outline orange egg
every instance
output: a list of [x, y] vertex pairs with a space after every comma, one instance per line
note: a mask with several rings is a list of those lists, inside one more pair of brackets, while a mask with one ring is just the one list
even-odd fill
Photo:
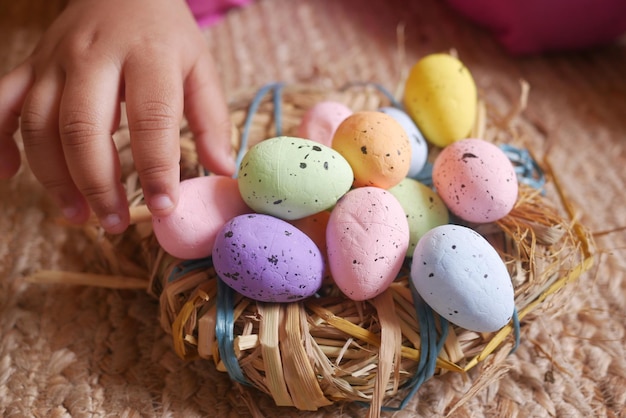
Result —
[[326, 254], [326, 229], [330, 215], [330, 211], [324, 211], [300, 219], [288, 221], [294, 226], [309, 236], [322, 252], [324, 254]]
[[327, 226], [330, 215], [330, 211], [323, 211], [316, 214], [305, 217], [300, 219], [287, 221], [291, 224], [306, 234], [317, 246], [320, 250], [324, 259], [325, 269], [324, 275], [326, 276], [328, 272], [327, 254], [326, 233]]
[[332, 147], [344, 157], [353, 169], [354, 177], [353, 187], [373, 186], [387, 189], [394, 186], [407, 176], [410, 167], [411, 157], [411, 149], [408, 137], [403, 127], [392, 117], [382, 112], [370, 111], [360, 111], [353, 114], [345, 119], [338, 127], [333, 137]]

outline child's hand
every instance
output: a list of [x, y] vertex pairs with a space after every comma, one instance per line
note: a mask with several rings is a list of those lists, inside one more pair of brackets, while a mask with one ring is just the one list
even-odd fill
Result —
[[178, 197], [179, 169], [179, 131], [183, 110], [196, 137], [200, 160], [210, 170], [219, 174], [232, 174], [234, 167], [230, 153], [230, 121], [217, 74], [203, 37], [183, 0], [72, 0], [66, 9], [46, 32], [33, 54], [23, 63], [0, 79], [0, 178], [10, 178], [19, 168], [19, 153], [13, 138], [20, 115], [25, 152], [33, 173], [48, 191], [69, 220], [80, 223], [88, 219], [90, 205], [107, 232], [120, 233], [129, 225], [129, 213], [126, 197], [120, 181], [119, 161], [111, 136], [119, 124], [121, 99], [126, 101], [133, 155], [148, 206], [154, 214], [166, 215], [175, 207]]

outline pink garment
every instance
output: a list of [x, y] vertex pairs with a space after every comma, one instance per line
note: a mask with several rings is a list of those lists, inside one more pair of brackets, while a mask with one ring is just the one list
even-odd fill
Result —
[[200, 27], [204, 27], [212, 25], [224, 17], [227, 11], [231, 9], [231, 8], [243, 6], [251, 2], [253, 0], [186, 0]]
[[560, 50], [567, 50], [590, 47], [610, 42], [626, 32], [626, 1], [622, 0], [448, 0], [448, 3], [468, 18], [488, 28], [509, 51], [520, 54]]

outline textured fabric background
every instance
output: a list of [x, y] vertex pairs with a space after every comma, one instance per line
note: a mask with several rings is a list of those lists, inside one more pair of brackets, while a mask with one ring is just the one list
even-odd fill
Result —
[[[337, 87], [349, 80], [376, 81], [394, 90], [409, 66], [426, 53], [455, 49], [472, 72], [482, 94], [504, 114], [519, 97], [519, 78], [529, 81], [531, 89], [528, 107], [518, 122], [536, 154], [548, 156], [582, 220], [596, 235], [598, 253], [596, 266], [576, 283], [567, 298], [555, 298], [553, 302], [564, 304], [563, 314], [543, 317], [524, 327], [523, 342], [516, 354], [507, 358], [508, 373], [481, 391], [453, 414], [462, 417], [549, 417], [626, 416], [626, 229], [626, 41], [591, 51], [519, 58], [508, 56], [485, 32], [463, 20], [436, 0], [367, 2], [356, 0], [260, 0], [248, 7], [231, 12], [225, 20], [206, 31], [206, 41], [216, 57], [229, 98], [272, 81], [319, 83]], [[5, 417], [173, 416], [247, 417], [255, 413], [270, 417], [362, 416], [365, 410], [354, 405], [339, 405], [308, 413], [275, 407], [270, 397], [254, 392], [247, 398], [207, 361], [185, 363], [174, 355], [169, 337], [158, 326], [156, 301], [140, 291], [116, 291], [81, 287], [28, 285], [23, 278], [39, 269], [85, 270], [88, 249], [79, 233], [57, 223], [58, 214], [25, 166], [14, 180], [0, 182], [0, 413]], [[0, 0], [0, 72], [6, 72], [31, 52], [39, 36], [61, 8], [59, 0]], [[473, 371], [466, 377], [449, 375], [429, 381], [399, 416], [444, 416], [480, 375]], [[398, 54], [398, 28], [404, 28], [405, 54]], [[255, 399], [252, 408], [245, 404], [249, 398]]]

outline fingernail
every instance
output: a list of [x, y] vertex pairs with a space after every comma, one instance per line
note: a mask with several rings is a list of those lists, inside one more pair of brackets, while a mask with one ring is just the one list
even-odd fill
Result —
[[113, 229], [121, 223], [121, 219], [119, 215], [115, 214], [110, 214], [105, 217], [100, 219], [101, 226], [108, 230]]
[[169, 196], [164, 194], [154, 196], [150, 199], [149, 206], [149, 210], [165, 210], [169, 209], [173, 207], [173, 202]]
[[71, 221], [75, 219], [79, 214], [79, 210], [77, 207], [73, 206], [68, 206], [61, 209], [63, 216], [67, 219]]

